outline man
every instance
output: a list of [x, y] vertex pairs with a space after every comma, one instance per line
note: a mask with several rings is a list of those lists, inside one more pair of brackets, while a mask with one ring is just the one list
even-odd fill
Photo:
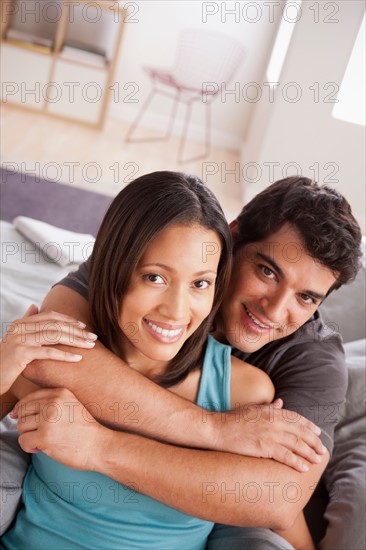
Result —
[[[231, 284], [217, 320], [216, 337], [231, 344], [236, 355], [266, 371], [276, 387], [276, 397], [283, 398], [285, 409], [295, 411], [322, 427], [321, 440], [328, 450], [314, 465], [307, 462], [303, 472], [288, 468], [285, 464], [295, 466], [301, 451], [295, 448], [279, 461], [256, 458], [261, 452], [250, 450], [250, 440], [273, 439], [273, 458], [279, 452], [275, 432], [285, 426], [277, 411], [273, 419], [266, 417], [263, 408], [258, 418], [246, 417], [237, 422], [237, 415], [226, 416], [224, 423], [215, 415], [202, 416], [201, 410], [170, 392], [155, 385], [125, 365], [99, 343], [85, 355], [87, 364], [73, 367], [45, 362], [30, 365], [24, 373], [27, 377], [43, 385], [68, 387], [84, 405], [90, 403], [96, 394], [101, 396], [98, 404], [89, 410], [106, 423], [123, 425], [127, 429], [167, 442], [173, 442], [175, 446], [130, 434], [118, 433], [121, 439], [120, 452], [112, 454], [108, 448], [96, 458], [98, 470], [123, 483], [133, 480], [138, 490], [192, 515], [217, 522], [250, 527], [242, 529], [218, 526], [210, 537], [209, 548], [288, 548], [287, 543], [268, 529], [252, 529], [258, 527], [285, 529], [291, 526], [309, 499], [332, 453], [334, 427], [338, 417], [338, 408], [345, 398], [347, 376], [340, 336], [324, 326], [316, 309], [331, 291], [355, 278], [360, 258], [360, 231], [346, 200], [334, 190], [314, 184], [306, 178], [292, 177], [273, 184], [250, 202], [232, 225], [234, 240], [234, 266]], [[87, 265], [49, 292], [43, 307], [66, 313], [90, 324], [87, 300]], [[233, 451], [233, 437], [238, 438], [238, 451], [253, 456], [240, 456], [220, 452], [196, 450], [192, 447]], [[329, 415], [328, 403], [337, 404], [333, 415]], [[284, 412], [290, 421], [297, 418]], [[175, 445], [185, 445], [192, 448], [180, 448]]]

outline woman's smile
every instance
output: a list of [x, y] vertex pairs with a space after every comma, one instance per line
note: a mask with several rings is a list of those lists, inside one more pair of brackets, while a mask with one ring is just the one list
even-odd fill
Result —
[[189, 324], [177, 326], [173, 325], [151, 320], [144, 318], [143, 320], [146, 328], [153, 337], [160, 342], [169, 344], [174, 343], [180, 339], [183, 334], [188, 328]]

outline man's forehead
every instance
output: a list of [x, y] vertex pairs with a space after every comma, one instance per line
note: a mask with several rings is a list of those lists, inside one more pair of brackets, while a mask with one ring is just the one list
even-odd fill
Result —
[[279, 265], [284, 267], [288, 264], [293, 264], [299, 262], [300, 260], [311, 259], [310, 255], [301, 241], [293, 240], [283, 240], [273, 239], [255, 243], [248, 244], [245, 248], [245, 256], [249, 259], [253, 261], [258, 258], [272, 261]]

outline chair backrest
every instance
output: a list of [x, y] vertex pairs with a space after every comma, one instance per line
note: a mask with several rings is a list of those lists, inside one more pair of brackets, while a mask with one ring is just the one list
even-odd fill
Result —
[[179, 38], [175, 62], [172, 72], [176, 81], [189, 88], [202, 89], [202, 84], [209, 82], [217, 83], [219, 87], [222, 82], [229, 82], [232, 78], [237, 68], [244, 58], [244, 48], [237, 40], [227, 35], [212, 31], [193, 30], [187, 30], [182, 32]]

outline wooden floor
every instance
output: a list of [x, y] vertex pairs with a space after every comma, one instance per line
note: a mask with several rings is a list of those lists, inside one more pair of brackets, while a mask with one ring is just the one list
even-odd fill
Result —
[[[178, 170], [198, 175], [214, 192], [221, 203], [228, 220], [232, 220], [241, 208], [242, 184], [235, 181], [235, 173], [225, 173], [235, 169], [235, 163], [239, 163], [239, 152], [212, 147], [210, 154], [206, 159], [178, 164], [177, 159], [179, 138], [175, 136], [164, 142], [125, 143], [128, 126], [118, 121], [108, 120], [105, 128], [102, 132], [82, 126], [2, 104], [1, 162], [18, 171], [27, 172], [36, 171], [43, 178], [115, 196], [123, 186], [136, 177], [155, 170]], [[187, 152], [202, 152], [202, 143], [187, 142]]]

